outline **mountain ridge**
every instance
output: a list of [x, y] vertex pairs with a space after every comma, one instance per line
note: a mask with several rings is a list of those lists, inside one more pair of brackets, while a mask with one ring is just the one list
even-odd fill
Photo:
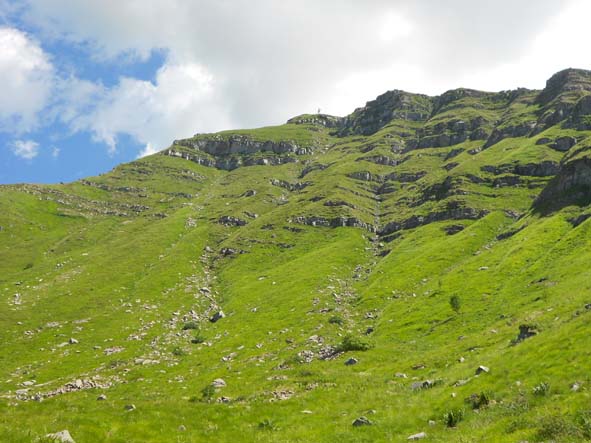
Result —
[[202, 134], [175, 142], [162, 152], [116, 167], [111, 172], [65, 184], [0, 186], [0, 388], [0, 440], [11, 442], [49, 441], [46, 436], [67, 429], [75, 442], [218, 441], [404, 441], [418, 434], [433, 442], [590, 441], [591, 433], [588, 321], [591, 314], [591, 117], [589, 71], [567, 70], [553, 76], [543, 91], [521, 89], [488, 94], [460, 88], [433, 98], [391, 90], [343, 118], [318, 114], [299, 115], [280, 126]]

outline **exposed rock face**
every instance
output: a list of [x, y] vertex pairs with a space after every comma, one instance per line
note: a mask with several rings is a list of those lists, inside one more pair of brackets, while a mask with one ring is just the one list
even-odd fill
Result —
[[572, 92], [578, 92], [587, 91], [591, 92], [591, 72], [578, 69], [566, 69], [555, 74], [548, 80], [544, 89], [537, 97], [536, 102], [542, 105], [545, 105], [559, 97], [562, 94]]
[[298, 116], [294, 117], [288, 120], [287, 123], [292, 124], [305, 124], [320, 125], [329, 128], [337, 128], [341, 126], [343, 122], [344, 118], [325, 114], [305, 114]]
[[540, 194], [536, 200], [535, 205], [538, 209], [548, 205], [554, 207], [564, 205], [579, 201], [588, 201], [591, 197], [591, 158], [585, 157], [565, 163], [560, 169], [556, 177], [549, 182], [547, 186]]
[[371, 224], [365, 223], [358, 219], [353, 217], [340, 217], [329, 219], [323, 217], [311, 216], [299, 216], [288, 220], [288, 222], [312, 226], [334, 227], [356, 227], [364, 229], [374, 233], [375, 229]]
[[560, 137], [556, 139], [554, 143], [550, 145], [552, 148], [562, 152], [568, 151], [571, 147], [575, 145], [577, 142], [576, 138], [570, 136], [566, 136], [564, 137]]
[[492, 173], [496, 175], [511, 173], [523, 176], [546, 177], [556, 175], [559, 171], [559, 164], [552, 161], [543, 161], [539, 163], [517, 164], [518, 165], [506, 164], [498, 166], [483, 166], [481, 170]]
[[253, 140], [249, 137], [241, 135], [231, 135], [226, 139], [216, 136], [212, 136], [212, 138], [200, 138], [178, 141], [174, 141], [173, 145], [187, 146], [214, 156], [224, 156], [236, 154], [252, 154], [260, 152], [267, 152], [277, 154], [285, 154], [290, 153], [298, 155], [304, 155], [312, 153], [312, 147], [301, 147], [292, 141], [257, 141]]
[[276, 186], [281, 187], [288, 190], [292, 192], [296, 191], [300, 191], [302, 190], [311, 184], [310, 182], [306, 182], [290, 183], [286, 181], [277, 179], [271, 179], [270, 182], [273, 186]]
[[163, 155], [167, 155], [175, 157], [179, 157], [192, 162], [208, 167], [213, 167], [219, 169], [230, 171], [238, 168], [242, 166], [253, 166], [258, 165], [271, 166], [298, 162], [296, 158], [289, 156], [282, 156], [272, 155], [268, 157], [257, 157], [253, 158], [237, 156], [230, 156], [219, 158], [212, 158], [207, 156], [196, 154], [191, 154], [171, 148], [163, 151]]
[[424, 121], [430, 116], [432, 109], [432, 101], [427, 95], [413, 94], [398, 90], [393, 90], [381, 95], [374, 100], [367, 103], [365, 107], [356, 109], [352, 114], [344, 118], [339, 134], [344, 135], [352, 134], [369, 135], [374, 133], [391, 121], [395, 119], [414, 121]]
[[506, 126], [494, 129], [492, 133], [485, 143], [484, 148], [487, 148], [493, 145], [506, 138], [522, 137], [531, 135], [536, 127], [537, 123], [536, 121], [529, 121], [516, 125]]
[[463, 207], [456, 202], [449, 202], [445, 211], [430, 213], [424, 216], [419, 216], [415, 215], [401, 222], [392, 222], [388, 223], [377, 232], [383, 237], [404, 229], [412, 229], [422, 225], [428, 224], [436, 221], [451, 220], [458, 220], [469, 219], [474, 220], [482, 218], [488, 214], [488, 210], [479, 210], [467, 207]]

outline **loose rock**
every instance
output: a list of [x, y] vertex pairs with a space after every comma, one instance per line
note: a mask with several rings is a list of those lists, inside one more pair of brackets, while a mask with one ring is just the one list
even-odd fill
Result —
[[64, 430], [54, 433], [46, 434], [47, 439], [51, 439], [56, 442], [65, 443], [75, 443], [75, 441], [70, 434], [68, 430]]
[[478, 367], [475, 372], [477, 376], [478, 375], [482, 373], [489, 373], [490, 371], [489, 367], [483, 366], [482, 365]]
[[366, 426], [374, 424], [370, 421], [370, 420], [363, 416], [361, 416], [353, 421], [352, 424], [355, 427]]
[[349, 358], [346, 362], [345, 360], [345, 365], [350, 366], [350, 365], [354, 365], [358, 363], [358, 360], [355, 358]]

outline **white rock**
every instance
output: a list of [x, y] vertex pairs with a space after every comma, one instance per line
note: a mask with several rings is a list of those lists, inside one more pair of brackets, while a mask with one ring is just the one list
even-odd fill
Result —
[[47, 433], [46, 437], [55, 441], [55, 442], [66, 443], [75, 443], [75, 441], [70, 434], [68, 430], [65, 430], [54, 433], [48, 434]]

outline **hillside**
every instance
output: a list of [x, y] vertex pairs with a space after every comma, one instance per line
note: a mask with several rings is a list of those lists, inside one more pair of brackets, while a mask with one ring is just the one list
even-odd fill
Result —
[[162, 152], [116, 168], [108, 173], [64, 185], [0, 185], [0, 442], [52, 441], [45, 435], [67, 429], [76, 442], [191, 442], [210, 441], [305, 442], [401, 442], [416, 434], [430, 442], [591, 441], [591, 167], [591, 71], [570, 69], [554, 74], [542, 91], [521, 89], [492, 93], [459, 88], [436, 97], [391, 90], [345, 117], [303, 114], [280, 126], [197, 135], [177, 142]]

